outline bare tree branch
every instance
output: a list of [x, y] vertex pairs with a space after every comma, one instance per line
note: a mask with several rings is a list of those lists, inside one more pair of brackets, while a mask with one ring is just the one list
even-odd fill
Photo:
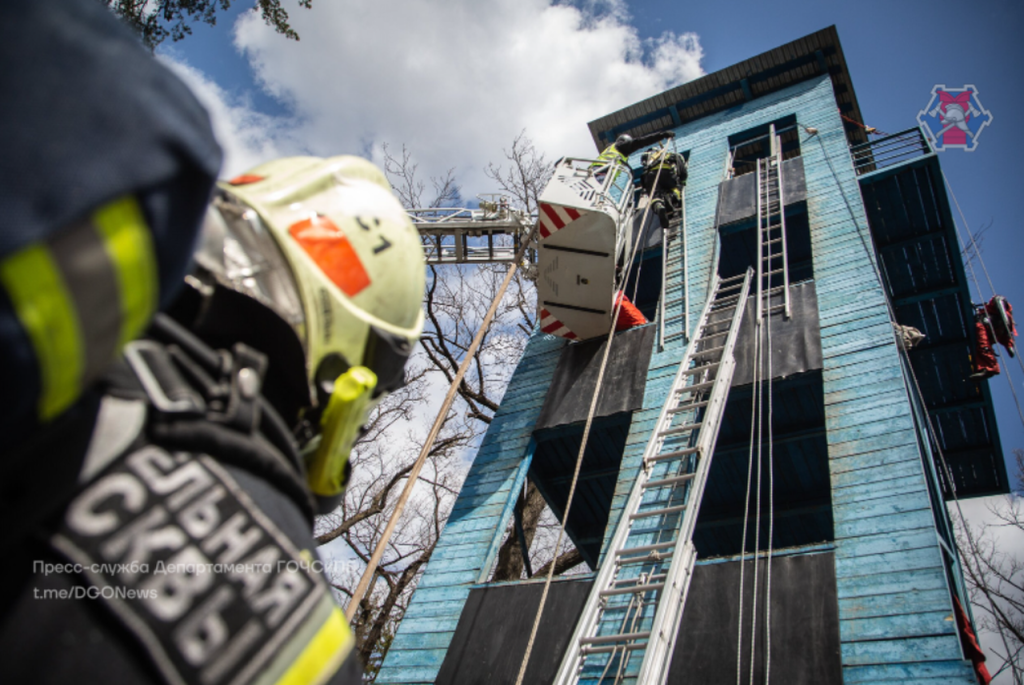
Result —
[[[316, 538], [325, 557], [340, 556], [347, 561], [339, 572], [334, 565], [330, 580], [340, 596], [350, 597], [399, 499], [393, 496], [408, 476], [425, 437], [425, 429], [412, 429], [431, 416], [431, 388], [442, 379], [450, 384], [504, 277], [505, 265], [455, 266], [430, 267], [424, 297], [425, 330], [407, 373], [407, 385], [389, 396], [374, 412], [352, 454], [353, 475], [341, 507], [317, 521]], [[458, 402], [452, 407], [383, 558], [374, 575], [369, 591], [358, 607], [353, 622], [357, 648], [366, 668], [366, 678], [372, 681], [380, 667], [457, 496], [466, 467], [454, 457], [477, 440], [498, 409], [503, 392], [536, 321], [535, 296], [532, 283], [518, 276], [513, 287], [509, 288], [458, 389]], [[410, 150], [404, 144], [399, 151], [383, 145], [383, 168], [397, 196], [406, 207], [423, 209], [462, 206], [461, 192], [451, 168], [439, 177], [424, 179]], [[526, 207], [533, 208], [550, 171], [525, 134], [519, 135], [506, 155], [509, 167], [489, 167], [487, 174], [501, 174], [498, 186]], [[545, 504], [537, 493], [526, 517], [529, 541], [548, 530], [539, 523]], [[546, 545], [538, 545], [538, 552], [550, 558]], [[516, 574], [521, 575], [521, 553]]]

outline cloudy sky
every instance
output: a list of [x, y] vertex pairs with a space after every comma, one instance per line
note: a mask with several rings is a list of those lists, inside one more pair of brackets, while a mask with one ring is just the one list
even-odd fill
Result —
[[[467, 197], [493, 190], [482, 173], [488, 161], [499, 161], [514, 137], [524, 128], [549, 159], [595, 152], [585, 124], [592, 119], [679, 84], [730, 65], [831, 24], [836, 24], [866, 123], [893, 133], [912, 127], [936, 83], [955, 88], [974, 83], [994, 119], [973, 153], [943, 152], [942, 165], [971, 229], [990, 225], [983, 242], [985, 266], [996, 290], [1024, 307], [1020, 169], [1024, 145], [1016, 117], [1024, 108], [1019, 69], [1024, 63], [1024, 5], [1014, 0], [990, 0], [985, 3], [921, 0], [682, 2], [675, 0], [432, 0], [315, 0], [310, 11], [285, 2], [301, 42], [288, 41], [268, 28], [240, 2], [212, 28], [199, 26], [187, 40], [162, 46], [157, 53], [190, 84], [210, 111], [227, 157], [222, 176], [230, 176], [269, 158], [291, 154], [359, 154], [379, 160], [381, 144], [408, 145], [426, 175], [453, 169]], [[1024, 445], [1024, 425], [1010, 387], [1024, 402], [1024, 371], [1017, 360], [1003, 359], [1004, 375], [991, 381], [1005, 453]], [[978, 302], [992, 295], [979, 263], [980, 292], [971, 292]]]
[[302, 40], [296, 43], [283, 39], [252, 13], [236, 15], [227, 27], [212, 32], [233, 49], [232, 68], [223, 63], [216, 69], [190, 52], [192, 38], [161, 52], [201, 97], [211, 111], [228, 154], [225, 173], [232, 174], [268, 156], [301, 152], [325, 155], [346, 151], [377, 157], [381, 143], [409, 144], [424, 168], [437, 172], [453, 167], [467, 191], [484, 191], [481, 172], [524, 128], [541, 149], [553, 155], [562, 151], [593, 152], [585, 122], [613, 109], [700, 76], [702, 51], [696, 34], [670, 31], [642, 39], [619, 0], [599, 3], [586, 9], [540, 0], [456, 0], [439, 3], [408, 0], [385, 3], [357, 0], [343, 3], [317, 3], [312, 11], [292, 10], [291, 19]]
[[[467, 198], [495, 190], [482, 173], [489, 161], [502, 161], [502, 151], [524, 129], [549, 159], [594, 153], [586, 122], [682, 82], [723, 68], [831, 24], [836, 24], [866, 123], [891, 133], [911, 128], [936, 83], [954, 88], [974, 83], [993, 118], [974, 152], [944, 151], [941, 164], [972, 231], [988, 225], [983, 244], [985, 265], [975, 264], [980, 291], [971, 293], [976, 302], [991, 297], [986, 270], [996, 290], [1014, 302], [1024, 302], [1024, 282], [1019, 276], [1024, 249], [1019, 188], [1024, 147], [1014, 116], [1024, 108], [1019, 69], [1024, 63], [1024, 6], [1016, 0], [994, 0], [972, 7], [949, 0], [863, 0], [858, 3], [798, 0], [687, 3], [664, 0], [393, 0], [316, 0], [307, 11], [286, 0], [291, 22], [302, 38], [296, 43], [278, 35], [239, 2], [212, 28], [199, 25], [187, 40], [162, 46], [158, 54], [183, 76], [209, 108], [227, 156], [224, 177], [276, 156], [299, 153], [323, 156], [355, 152], [379, 161], [381, 144], [408, 145], [425, 176], [453, 170]], [[991, 380], [1005, 452], [1024, 445], [1024, 420], [1010, 387], [1024, 403], [1024, 369], [1018, 360], [1004, 360], [1004, 376]]]

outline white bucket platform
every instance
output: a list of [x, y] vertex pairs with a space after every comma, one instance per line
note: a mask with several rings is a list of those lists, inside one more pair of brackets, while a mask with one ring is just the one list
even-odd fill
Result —
[[585, 340], [608, 334], [614, 304], [616, 265], [631, 243], [633, 225], [634, 201], [632, 172], [626, 165], [605, 163], [592, 159], [563, 158], [557, 165], [554, 175], [539, 199], [539, 228], [537, 288], [541, 315], [541, 328], [544, 332], [574, 340]]

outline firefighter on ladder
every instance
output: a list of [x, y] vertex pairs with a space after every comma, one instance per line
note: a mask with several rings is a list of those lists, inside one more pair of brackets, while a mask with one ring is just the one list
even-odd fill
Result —
[[209, 203], [221, 156], [206, 114], [185, 86], [155, 60], [103, 5], [90, 0], [14, 0], [0, 5], [2, 129], [13, 132], [0, 163], [0, 378], [0, 430], [5, 450], [0, 465], [0, 516], [5, 563], [0, 595], [0, 656], [9, 682], [358, 683], [362, 680], [351, 633], [314, 553], [312, 517], [337, 503], [348, 475], [348, 453], [370, 409], [403, 381], [403, 366], [421, 331], [424, 264], [418, 236], [380, 171], [361, 158], [278, 160], [221, 185]]
[[658, 146], [647, 151], [642, 155], [643, 173], [641, 179], [642, 187], [650, 199], [652, 208], [659, 218], [663, 229], [668, 230], [670, 215], [680, 210], [682, 199], [682, 189], [685, 185], [688, 174], [686, 162], [682, 155]]
[[627, 134], [620, 134], [613, 143], [609, 145], [600, 153], [594, 166], [617, 162], [626, 166], [630, 155], [646, 146], [667, 139], [675, 138], [675, 132], [670, 130], [663, 130], [635, 138]]

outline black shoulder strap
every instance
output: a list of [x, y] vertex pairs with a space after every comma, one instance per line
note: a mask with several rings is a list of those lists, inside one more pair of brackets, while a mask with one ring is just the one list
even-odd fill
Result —
[[114, 395], [146, 399], [150, 408], [146, 431], [148, 440], [167, 449], [207, 454], [222, 463], [245, 469], [267, 480], [289, 497], [311, 523], [316, 508], [305, 482], [305, 471], [297, 446], [284, 421], [260, 393], [268, 359], [263, 354], [242, 344], [236, 344], [230, 352], [212, 349], [166, 315], [158, 314], [150, 331], [151, 339], [136, 340], [126, 346], [124, 365], [107, 376], [109, 392]]

